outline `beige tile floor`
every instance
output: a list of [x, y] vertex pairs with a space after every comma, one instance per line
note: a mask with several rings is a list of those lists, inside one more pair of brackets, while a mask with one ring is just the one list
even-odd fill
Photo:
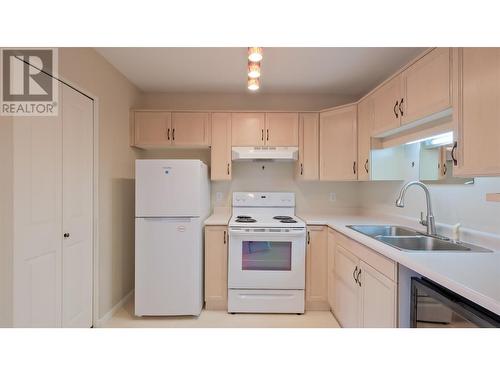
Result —
[[328, 311], [309, 311], [302, 315], [290, 314], [229, 314], [223, 311], [211, 311], [203, 310], [199, 317], [136, 317], [133, 313], [133, 297], [124, 306], [117, 311], [113, 317], [104, 324], [103, 328], [338, 328], [339, 326], [333, 315]]

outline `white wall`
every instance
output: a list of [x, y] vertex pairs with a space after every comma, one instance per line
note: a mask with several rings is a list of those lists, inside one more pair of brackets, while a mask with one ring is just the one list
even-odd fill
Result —
[[99, 103], [99, 248], [99, 317], [103, 316], [128, 293], [133, 289], [134, 281], [134, 214], [135, 210], [134, 187], [134, 161], [136, 157], [136, 151], [129, 147], [129, 110], [137, 105], [140, 99], [140, 91], [98, 53], [92, 48], [60, 48], [59, 53], [59, 70], [62, 77], [98, 97]]
[[0, 216], [0, 327], [8, 327], [12, 325], [12, 281], [13, 259], [12, 247], [13, 231], [12, 223], [13, 207], [13, 149], [12, 118], [8, 117], [0, 116]]
[[[453, 225], [460, 222], [462, 227], [490, 233], [500, 234], [500, 203], [486, 202], [485, 193], [500, 192], [500, 178], [482, 177], [484, 178], [476, 178], [474, 185], [447, 185], [429, 184], [435, 218], [437, 223]], [[373, 210], [386, 213], [407, 216], [413, 218], [419, 218], [421, 211], [426, 212], [425, 197], [423, 190], [417, 187], [412, 187], [408, 190], [404, 208], [398, 208], [394, 205], [399, 192], [405, 181], [399, 182], [366, 182], [360, 183], [360, 204], [364, 209]], [[415, 168], [415, 174], [406, 181], [418, 178], [418, 168]]]
[[[235, 191], [289, 191], [296, 193], [296, 212], [301, 213], [333, 213], [346, 209], [358, 207], [357, 195], [358, 185], [354, 182], [301, 182], [294, 179], [294, 163], [288, 162], [235, 162], [232, 167], [233, 179], [229, 182], [212, 182], [212, 201], [214, 207], [230, 209], [232, 197], [231, 193]], [[329, 199], [331, 191], [336, 194], [336, 201], [332, 203]], [[222, 199], [218, 202], [215, 197], [218, 192], [222, 193]]]

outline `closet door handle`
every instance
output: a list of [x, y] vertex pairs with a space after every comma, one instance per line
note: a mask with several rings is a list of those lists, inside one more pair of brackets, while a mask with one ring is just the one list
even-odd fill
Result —
[[457, 147], [458, 144], [457, 141], [455, 141], [451, 152], [451, 156], [453, 161], [454, 166], [457, 166], [458, 164], [458, 162], [456, 158], [455, 154]]
[[267, 129], [266, 132], [267, 133], [266, 140], [269, 141], [269, 129]]
[[310, 244], [310, 233], [308, 230], [307, 235], [307, 244]]
[[168, 128], [167, 131], [167, 140], [170, 140], [170, 128]]
[[172, 140], [175, 141], [175, 128], [173, 128], [172, 131]]
[[300, 163], [300, 174], [303, 175], [303, 163]]
[[402, 118], [404, 116], [404, 112], [402, 108], [403, 103], [404, 99], [405, 98], [402, 98], [399, 105], [399, 110], [401, 114]]
[[354, 161], [353, 164], [353, 173], [356, 174], [356, 161]]
[[400, 101], [396, 101], [395, 106], [394, 104], [393, 111], [394, 113], [396, 118], [399, 118], [399, 115], [397, 111], [398, 106], [399, 102]]
[[227, 174], [230, 175], [230, 165], [231, 164], [227, 163]]
[[227, 234], [225, 230], [224, 229], [223, 236], [223, 243], [225, 244], [227, 243], [227, 239], [226, 238]]
[[261, 129], [261, 140], [264, 141], [264, 131], [265, 130]]
[[364, 170], [365, 168], [366, 173], [369, 173], [368, 166], [369, 159], [367, 158], [364, 165]]

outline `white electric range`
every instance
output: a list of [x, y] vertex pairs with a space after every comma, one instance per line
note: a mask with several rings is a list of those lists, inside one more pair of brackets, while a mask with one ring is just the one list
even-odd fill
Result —
[[306, 223], [295, 216], [295, 194], [286, 192], [234, 192], [233, 197], [233, 215], [229, 224], [228, 300], [228, 312], [267, 313], [304, 313], [305, 262], [306, 248]]

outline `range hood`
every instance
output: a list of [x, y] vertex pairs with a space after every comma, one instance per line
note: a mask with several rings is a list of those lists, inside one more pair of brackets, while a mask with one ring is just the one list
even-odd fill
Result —
[[297, 160], [298, 156], [298, 147], [281, 147], [262, 146], [258, 147], [232, 147], [232, 161], [245, 160], [250, 161], [257, 160], [288, 161], [292, 161]]

